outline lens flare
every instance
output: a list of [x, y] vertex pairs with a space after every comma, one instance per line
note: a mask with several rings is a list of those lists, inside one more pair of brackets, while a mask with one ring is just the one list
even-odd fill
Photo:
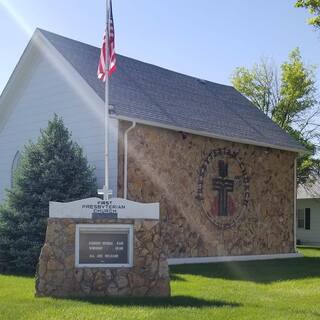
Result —
[[[78, 97], [80, 97], [85, 107], [90, 109], [95, 115], [97, 122], [104, 123], [104, 102], [101, 100], [98, 104], [96, 99], [94, 99], [80, 88], [79, 81], [84, 81], [80, 76], [71, 71], [73, 67], [67, 63], [67, 68], [65, 58], [61, 55], [41, 33], [40, 31], [34, 33], [31, 27], [19, 12], [6, 0], [0, 0], [0, 5], [5, 9], [8, 14], [17, 24], [29, 38], [33, 35], [33, 43], [42, 53], [50, 64], [63, 78]], [[157, 188], [162, 199], [164, 198], [169, 202], [176, 203], [174, 210], [181, 212], [183, 212], [183, 207], [181, 203], [174, 198], [169, 189], [167, 183], [160, 173], [157, 173], [152, 163], [144, 161], [143, 156], [138, 151], [131, 147], [129, 142], [128, 157], [130, 167], [130, 158], [133, 163], [138, 163], [148, 180]], [[118, 136], [117, 126], [109, 125], [111, 140]], [[130, 194], [130, 181], [129, 179], [128, 193]], [[97, 66], [99, 57], [97, 56]]]
[[32, 43], [40, 50], [47, 59], [50, 64], [63, 78], [67, 83], [81, 99], [86, 107], [90, 109], [94, 114], [97, 120], [103, 123], [104, 119], [103, 114], [103, 103], [101, 100], [101, 104], [97, 104], [95, 99], [90, 98], [87, 93], [83, 92], [78, 85], [79, 81], [75, 81], [75, 77], [71, 70], [72, 70], [72, 67], [68, 68], [65, 68], [65, 63], [66, 61], [60, 53], [40, 34], [38, 34], [42, 32], [33, 32], [33, 30], [27, 22], [17, 10], [6, 0], [0, 0], [0, 5], [5, 9], [8, 14], [17, 24], [29, 38], [33, 35], [33, 39]]
[[5, 0], [0, 0], [0, 6], [2, 6], [8, 14], [19, 26], [29, 37], [32, 35], [33, 31], [29, 24], [26, 21], [17, 11], [12, 5], [9, 1]]

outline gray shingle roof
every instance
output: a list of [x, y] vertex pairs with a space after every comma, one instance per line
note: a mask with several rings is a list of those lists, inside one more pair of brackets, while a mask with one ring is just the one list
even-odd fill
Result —
[[297, 199], [320, 199], [320, 181], [317, 181], [313, 184], [299, 186], [297, 192]]
[[[258, 145], [267, 145], [281, 149], [298, 150], [303, 151], [305, 149], [260, 111], [248, 100], [232, 87], [198, 79], [117, 54], [117, 71], [112, 75], [110, 83], [110, 104], [114, 106], [114, 111], [117, 116], [140, 120], [170, 127], [174, 127], [210, 135], [222, 137], [226, 139], [246, 142]], [[102, 99], [104, 99], [104, 84], [97, 79], [96, 72], [100, 49], [89, 45], [42, 30], [39, 30], [45, 37], [69, 62]]]

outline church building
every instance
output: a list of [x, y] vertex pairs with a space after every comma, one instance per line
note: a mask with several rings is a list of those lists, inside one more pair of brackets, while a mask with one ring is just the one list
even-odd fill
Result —
[[[297, 256], [295, 246], [296, 174], [296, 158], [303, 148], [248, 100], [232, 87], [188, 76], [117, 54], [117, 70], [112, 76], [110, 82], [110, 108], [109, 159], [110, 183], [114, 197], [123, 197], [140, 202], [160, 202], [161, 235], [170, 263], [208, 262], [220, 259], [251, 259]], [[99, 187], [103, 187], [104, 171], [104, 84], [97, 78], [96, 71], [101, 49], [42, 30], [37, 29], [24, 52], [0, 98], [0, 202], [5, 199], [5, 188], [10, 188], [14, 171], [19, 164], [19, 157], [27, 141], [35, 141], [54, 114], [62, 117], [73, 138], [83, 149], [90, 163], [94, 166]]]

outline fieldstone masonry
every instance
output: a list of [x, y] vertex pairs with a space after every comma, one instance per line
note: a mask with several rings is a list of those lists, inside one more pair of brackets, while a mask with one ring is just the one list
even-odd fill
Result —
[[[170, 295], [169, 276], [167, 258], [163, 250], [163, 242], [160, 235], [160, 224], [158, 220], [145, 220], [137, 219], [133, 220], [123, 219], [106, 220], [49, 218], [48, 223], [45, 243], [41, 252], [36, 275], [36, 296], [54, 296], [58, 297], [71, 296], [148, 296], [165, 297]], [[76, 224], [114, 224], [134, 224], [134, 255], [132, 268], [75, 268], [75, 238]]]
[[[129, 199], [140, 202], [159, 202], [162, 237], [168, 258], [219, 256], [255, 255], [286, 253], [294, 253], [294, 159], [298, 155], [292, 152], [232, 142], [139, 124], [130, 133], [128, 139], [128, 191]], [[121, 120], [119, 127], [119, 137], [118, 196], [123, 194], [123, 133], [130, 124]], [[223, 201], [228, 211], [228, 216], [221, 215], [223, 211], [220, 205]], [[220, 198], [220, 193], [225, 192], [224, 198]]]

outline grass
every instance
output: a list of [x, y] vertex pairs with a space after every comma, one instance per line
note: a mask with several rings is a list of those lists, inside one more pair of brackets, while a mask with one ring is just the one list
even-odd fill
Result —
[[306, 257], [297, 259], [250, 262], [225, 263], [201, 265], [176, 266], [171, 268], [171, 279], [172, 297], [167, 299], [126, 299], [122, 298], [72, 299], [34, 298], [34, 279], [30, 277], [7, 275], [0, 275], [0, 319], [60, 319], [96, 319], [154, 319], [158, 320], [183, 319], [283, 319], [320, 319], [320, 249], [312, 248], [299, 248]]

